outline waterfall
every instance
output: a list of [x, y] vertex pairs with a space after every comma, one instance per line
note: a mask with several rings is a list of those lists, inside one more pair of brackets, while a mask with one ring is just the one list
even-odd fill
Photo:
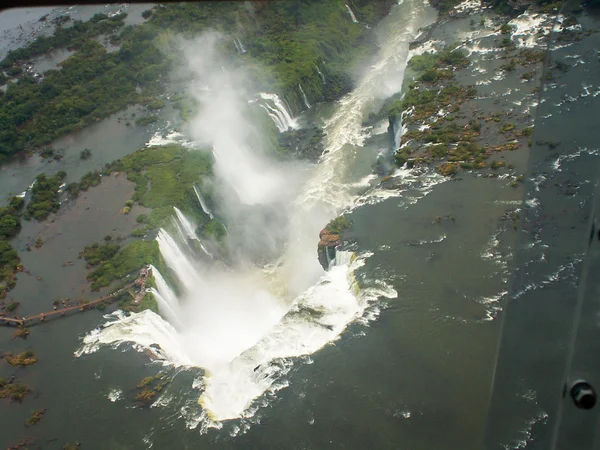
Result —
[[406, 117], [410, 116], [414, 110], [414, 107], [412, 107], [407, 110], [404, 110], [396, 120], [392, 127], [393, 134], [394, 138], [394, 151], [397, 151], [400, 147], [402, 138], [404, 134], [404, 128], [403, 124]]
[[353, 12], [347, 3], [345, 6], [350, 16], [353, 23], [358, 23], [358, 21], [355, 16]]
[[318, 65], [315, 65], [315, 69], [316, 68], [319, 75], [324, 85], [325, 83], [326, 85], [326, 80], [324, 75], [321, 71]]
[[332, 260], [329, 251], [329, 247], [325, 247], [325, 251], [327, 259], [327, 264], [329, 268], [331, 265]]
[[203, 252], [212, 259], [214, 256], [206, 248], [204, 244], [198, 237], [195, 230], [196, 228], [188, 218], [176, 207], [174, 208], [176, 215], [176, 223], [178, 230], [180, 234], [183, 239], [190, 239], [194, 240], [198, 242]]
[[179, 304], [177, 298], [175, 294], [171, 289], [162, 275], [153, 265], [149, 265], [158, 291], [167, 305], [170, 310], [178, 312], [179, 308]]
[[195, 227], [187, 217], [176, 207], [173, 208], [175, 212], [177, 220], [180, 224], [186, 238], [191, 239], [198, 240], [198, 237], [196, 235]]
[[238, 37], [234, 35], [233, 37], [233, 41], [237, 51], [242, 54], [246, 53], [247, 51], [242, 42]]
[[295, 129], [299, 128], [297, 121], [293, 119], [284, 102], [279, 98], [278, 94], [260, 93], [259, 97], [264, 101], [259, 105], [264, 108], [273, 121], [280, 132], [284, 132], [290, 129]]
[[164, 229], [160, 229], [156, 239], [159, 245], [160, 252], [166, 263], [177, 275], [183, 286], [189, 291], [193, 291], [198, 284], [198, 275], [192, 260], [188, 257], [171, 236]]
[[162, 296], [158, 290], [153, 288], [149, 288], [149, 292], [153, 295], [156, 301], [161, 315], [178, 330], [183, 329], [183, 325], [179, 319], [178, 315], [173, 309], [168, 301]]
[[212, 213], [208, 208], [206, 205], [205, 201], [200, 191], [197, 187], [198, 186], [194, 186], [194, 191], [199, 202], [204, 213], [210, 217], [212, 220], [214, 217]]
[[301, 84], [298, 85], [298, 86], [304, 101], [305, 106], [309, 109], [311, 108], [311, 106], [303, 89]]
[[[120, 318], [86, 336], [79, 354], [92, 351], [100, 345], [134, 341], [142, 346], [157, 342], [172, 364], [197, 366], [204, 368], [199, 402], [203, 411], [188, 423], [220, 428], [222, 421], [237, 418], [250, 419], [271, 396], [254, 401], [268, 391], [272, 393], [288, 385], [287, 375], [300, 356], [310, 355], [337, 340], [352, 321], [365, 317], [366, 309], [381, 297], [395, 298], [398, 294], [382, 281], [359, 289], [354, 274], [371, 255], [337, 251], [327, 272], [322, 269], [315, 255], [319, 232], [326, 223], [360, 200], [361, 188], [356, 187], [356, 179], [372, 169], [355, 165], [355, 154], [360, 151], [367, 136], [361, 122], [374, 99], [384, 99], [400, 91], [411, 42], [428, 16], [428, 5], [420, 0], [405, 0], [392, 8], [390, 27], [382, 30], [383, 44], [375, 56], [376, 62], [357, 84], [355, 89], [332, 107], [332, 113], [325, 122], [324, 153], [318, 165], [305, 166], [280, 164], [255, 157], [249, 143], [248, 125], [240, 111], [244, 108], [237, 99], [235, 77], [240, 71], [214, 73], [221, 60], [210, 57], [212, 47], [203, 41], [194, 46], [189, 57], [201, 59], [195, 67], [198, 77], [209, 76], [206, 106], [193, 122], [194, 137], [213, 144], [215, 155], [214, 172], [218, 181], [231, 189], [223, 190], [219, 211], [238, 210], [240, 201], [245, 205], [243, 209], [257, 215], [263, 210], [285, 212], [286, 245], [283, 251], [265, 264], [258, 265], [242, 252], [237, 253], [225, 269], [219, 261], [206, 261], [196, 257], [162, 228], [157, 237], [161, 255], [181, 286], [177, 304], [181, 312], [172, 307], [183, 327], [180, 332], [149, 311]], [[285, 131], [294, 123], [283, 101], [274, 94], [260, 94], [259, 100], [280, 131]], [[231, 221], [231, 240], [243, 228], [251, 237], [278, 232], [278, 223], [265, 226], [266, 221]], [[293, 176], [302, 171], [305, 175], [299, 189], [293, 182]], [[168, 307], [172, 304], [162, 289], [156, 289]], [[226, 195], [233, 190], [237, 201], [228, 203]], [[219, 84], [224, 78], [229, 84]]]

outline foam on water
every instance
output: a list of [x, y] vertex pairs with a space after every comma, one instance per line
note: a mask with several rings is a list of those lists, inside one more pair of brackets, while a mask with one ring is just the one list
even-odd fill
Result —
[[512, 40], [520, 47], [527, 47], [531, 48], [543, 45], [546, 36], [550, 33], [553, 22], [553, 16], [541, 13], [533, 13], [528, 10], [517, 17], [509, 21], [508, 25], [514, 27], [511, 36]]
[[121, 389], [119, 388], [114, 388], [109, 391], [107, 398], [113, 403], [121, 399], [123, 393]]

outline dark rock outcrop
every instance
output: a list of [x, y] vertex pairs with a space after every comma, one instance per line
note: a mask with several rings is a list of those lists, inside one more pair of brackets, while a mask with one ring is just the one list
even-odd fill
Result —
[[330, 261], [335, 258], [336, 247], [341, 244], [340, 234], [332, 232], [324, 228], [319, 234], [320, 240], [318, 246], [318, 259], [322, 267], [326, 270], [328, 270]]

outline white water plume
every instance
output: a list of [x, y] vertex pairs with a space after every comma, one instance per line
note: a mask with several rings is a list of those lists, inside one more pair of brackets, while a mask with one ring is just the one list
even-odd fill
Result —
[[[162, 257], [176, 276], [180, 293], [177, 297], [154, 268], [162, 315], [175, 314], [179, 322], [173, 326], [149, 310], [138, 314], [113, 316], [115, 320], [87, 335], [79, 354], [93, 352], [102, 344], [117, 345], [127, 341], [146, 348], [158, 343], [161, 355], [174, 365], [197, 366], [204, 369], [202, 382], [198, 384], [203, 412], [197, 419], [204, 429], [229, 419], [252, 416], [256, 410], [255, 400], [267, 391], [273, 392], [287, 385], [284, 379], [297, 357], [311, 354], [337, 339], [350, 323], [365, 316], [365, 308], [380, 297], [396, 297], [397, 293], [383, 282], [360, 290], [353, 273], [369, 257], [339, 250], [327, 273], [320, 266], [315, 255], [319, 232], [327, 222], [352, 205], [364, 188], [356, 186], [357, 174], [350, 174], [355, 152], [359, 150], [366, 136], [362, 124], [363, 117], [374, 98], [383, 98], [400, 90], [410, 42], [427, 19], [428, 6], [416, 0], [406, 0], [393, 9], [394, 18], [403, 21], [403, 27], [390, 23], [374, 65], [358, 84], [357, 88], [339, 102], [333, 115], [326, 123], [324, 143], [326, 150], [319, 164], [310, 168], [310, 177], [298, 192], [293, 173], [287, 167], [271, 161], [249, 146], [250, 128], [243, 115], [236, 76], [226, 71], [215, 71], [217, 58], [209, 40], [199, 40], [203, 51], [189, 54], [190, 61], [201, 81], [211, 87], [200, 98], [203, 108], [190, 127], [193, 137], [214, 147], [215, 174], [226, 191], [218, 193], [219, 214], [236, 206], [246, 215], [272, 206], [285, 216], [287, 241], [284, 251], [267, 265], [253, 264], [243, 253], [227, 267], [219, 261], [201, 261], [165, 230], [160, 230], [157, 239]], [[258, 229], [251, 221], [234, 223], [229, 220], [231, 236], [242, 226], [253, 236], [279, 232], [279, 223]], [[260, 94], [262, 107], [269, 102], [273, 119], [289, 121], [272, 94]], [[227, 195], [226, 190], [233, 190], [239, 199], [237, 204]], [[369, 167], [358, 178], [366, 177]]]

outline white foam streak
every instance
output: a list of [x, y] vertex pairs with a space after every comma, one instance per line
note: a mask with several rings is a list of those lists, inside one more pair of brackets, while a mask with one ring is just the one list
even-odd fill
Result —
[[309, 108], [310, 110], [311, 106], [305, 93], [303, 89], [301, 84], [299, 84], [298, 87], [303, 99], [303, 101], [308, 110]]
[[345, 6], [350, 16], [353, 23], [358, 23], [358, 19], [357, 21], [356, 17], [350, 7], [346, 4]]

